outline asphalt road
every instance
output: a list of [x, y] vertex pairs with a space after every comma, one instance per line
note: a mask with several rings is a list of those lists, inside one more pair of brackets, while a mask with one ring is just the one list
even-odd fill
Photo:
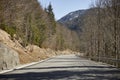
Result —
[[93, 61], [87, 60], [83, 58], [78, 57], [74, 55], [61, 55], [40, 63], [27, 67], [21, 69], [17, 69], [13, 71], [0, 75], [0, 80], [120, 80], [120, 70], [115, 68], [115, 67], [110, 66], [100, 63], [98, 63]]

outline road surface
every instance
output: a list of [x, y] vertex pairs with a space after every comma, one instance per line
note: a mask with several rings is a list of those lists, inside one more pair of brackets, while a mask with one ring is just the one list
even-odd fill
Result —
[[31, 66], [16, 70], [0, 75], [0, 80], [120, 80], [120, 70], [115, 68], [115, 67], [110, 66], [100, 63], [98, 63], [93, 61], [87, 60], [83, 58], [78, 57], [74, 55], [63, 55], [59, 56], [52, 58], [48, 60]]

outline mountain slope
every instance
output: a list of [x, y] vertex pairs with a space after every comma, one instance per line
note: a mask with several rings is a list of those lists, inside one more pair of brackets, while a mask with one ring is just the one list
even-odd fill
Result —
[[[0, 29], [4, 30], [11, 35], [11, 38], [16, 38], [20, 44], [24, 47], [25, 47], [29, 44], [34, 44], [40, 46], [42, 48], [49, 48], [57, 50], [62, 49], [72, 49], [76, 50], [76, 47], [78, 47], [78, 43], [74, 41], [79, 39], [75, 38], [73, 37], [77, 35], [75, 33], [71, 33], [71, 30], [67, 28], [63, 27], [56, 22], [54, 20], [54, 16], [53, 12], [52, 15], [49, 13], [52, 13], [48, 11], [52, 9], [44, 10], [43, 9], [40, 4], [39, 4], [37, 0], [0, 0]], [[49, 8], [53, 7], [51, 6], [47, 7]], [[69, 34], [64, 34], [67, 32]], [[60, 30], [62, 31], [59, 31]]]
[[81, 31], [81, 27], [83, 24], [83, 17], [85, 14], [87, 10], [80, 10], [72, 12], [71, 12], [65, 16], [63, 17], [59, 20], [58, 21], [59, 23], [67, 27], [72, 30], [74, 30]]
[[80, 49], [78, 50], [82, 52], [83, 51], [83, 47], [84, 41], [83, 41], [81, 36], [83, 32], [83, 30], [85, 23], [85, 18], [87, 14], [92, 10], [88, 9], [85, 10], [79, 10], [71, 12], [63, 17], [59, 20], [58, 19], [58, 23], [59, 23], [70, 30], [72, 32], [70, 33], [75, 35], [72, 35], [72, 40], [73, 39], [75, 40], [73, 40], [75, 44], [77, 43], [78, 44], [77, 48]]

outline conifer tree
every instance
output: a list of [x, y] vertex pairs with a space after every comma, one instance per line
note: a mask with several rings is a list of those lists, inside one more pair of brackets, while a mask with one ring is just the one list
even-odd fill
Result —
[[54, 16], [53, 9], [51, 4], [50, 2], [46, 10], [47, 13], [50, 21], [51, 27], [50, 25], [52, 32], [52, 34], [56, 33], [56, 22]]

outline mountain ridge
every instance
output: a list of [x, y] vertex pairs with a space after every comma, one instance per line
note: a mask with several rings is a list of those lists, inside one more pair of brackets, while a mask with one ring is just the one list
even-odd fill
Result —
[[88, 9], [83, 9], [79, 10], [73, 11], [69, 13], [60, 19], [59, 18], [58, 23], [62, 24], [63, 25], [72, 30], [74, 30], [78, 32], [81, 32], [82, 31], [81, 27], [82, 27], [84, 15], [86, 14], [87, 10]]
[[81, 15], [85, 13], [86, 9], [80, 9], [82, 10], [78, 10], [70, 12], [58, 20], [58, 22], [62, 23], [67, 21], [70, 20], [68, 21], [73, 20], [70, 18], [74, 18], [72, 19], [77, 18]]

